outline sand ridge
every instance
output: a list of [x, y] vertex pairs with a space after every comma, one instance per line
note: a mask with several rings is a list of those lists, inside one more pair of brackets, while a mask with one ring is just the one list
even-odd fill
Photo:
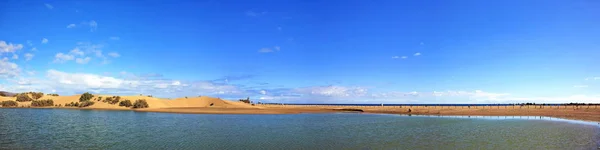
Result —
[[[129, 100], [133, 103], [137, 100], [144, 100], [148, 103], [149, 107], [148, 109], [167, 108], [203, 108], [207, 107], [220, 108], [261, 108], [261, 107], [237, 101], [224, 100], [217, 98], [205, 96], [197, 97], [188, 97], [172, 99], [157, 98], [153, 97], [133, 95], [134, 96], [120, 96], [120, 101]], [[98, 94], [93, 97], [90, 101], [94, 101], [96, 103], [88, 108], [95, 108], [118, 109], [126, 109], [126, 107], [119, 106], [118, 103], [114, 104], [110, 104], [101, 101], [109, 97], [113, 97], [113, 95]], [[70, 103], [78, 102], [81, 95], [59, 96], [55, 96], [45, 95], [38, 99], [43, 100], [49, 99], [53, 100], [54, 104], [63, 106]], [[4, 97], [0, 96], [0, 101], [4, 101], [9, 100], [15, 101], [17, 97]], [[30, 106], [31, 102], [18, 102], [20, 107], [26, 107]], [[98, 100], [97, 97], [102, 97], [102, 100]]]

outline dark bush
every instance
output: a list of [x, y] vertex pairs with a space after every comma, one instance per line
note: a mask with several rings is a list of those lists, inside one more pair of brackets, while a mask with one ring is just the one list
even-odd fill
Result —
[[49, 99], [47, 100], [35, 100], [31, 102], [31, 106], [34, 107], [41, 107], [54, 106], [54, 104], [53, 100]]
[[57, 94], [46, 94], [49, 96], [60, 96]]
[[82, 94], [80, 98], [79, 99], [80, 102], [87, 101], [88, 101], [94, 97], [93, 95], [87, 92], [83, 94]]
[[44, 94], [40, 92], [35, 93], [37, 92], [31, 92], [32, 98], [37, 100], [42, 97], [43, 97]]
[[119, 104], [119, 106], [122, 106], [129, 107], [133, 106], [130, 100], [123, 100], [125, 101], [121, 101]]
[[65, 104], [65, 106], [70, 107], [78, 107], [79, 106], [79, 102], [73, 102]]
[[16, 101], [21, 102], [32, 101], [33, 99], [29, 97], [26, 93], [20, 93], [22, 94], [18, 94], [16, 97]]
[[151, 95], [147, 95], [147, 97], [154, 97]]
[[246, 103], [248, 103], [248, 104], [252, 102], [249, 100], [249, 96], [247, 99], [240, 99], [239, 101]]
[[111, 97], [107, 97], [104, 101], [103, 99], [103, 102], [111, 104], [116, 104], [120, 101], [121, 97], [119, 96], [115, 96]]
[[83, 101], [85, 102], [81, 102], [78, 106], [79, 107], [87, 107], [92, 105], [96, 103], [92, 101]]
[[18, 105], [19, 104], [15, 101], [7, 100], [9, 101], [4, 101], [0, 102], [0, 105], [3, 107], [17, 107]]
[[138, 100], [137, 99], [133, 105], [133, 108], [148, 108], [149, 106], [146, 101], [147, 100], [139, 99]]

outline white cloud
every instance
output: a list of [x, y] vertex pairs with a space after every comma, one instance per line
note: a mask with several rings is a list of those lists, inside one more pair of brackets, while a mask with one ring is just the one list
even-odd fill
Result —
[[97, 29], [98, 24], [97, 23], [97, 22], [93, 20], [89, 22], [90, 30], [92, 32], [96, 31]]
[[78, 25], [74, 24], [70, 24], [65, 27], [67, 28], [74, 28]]
[[403, 56], [400, 58], [404, 59], [409, 58], [407, 56]]
[[12, 59], [18, 59], [20, 57], [16, 54], [13, 54]]
[[85, 53], [83, 52], [78, 48], [75, 48], [68, 53], [75, 55], [84, 56]]
[[[89, 26], [90, 28], [90, 32], [93, 32], [97, 30], [98, 24], [95, 20], [90, 20], [92, 21], [84, 21], [79, 25], [85, 26]], [[73, 27], [75, 27], [74, 25]]]
[[51, 5], [47, 3], [44, 4], [46, 8], [51, 9], [55, 8]]
[[257, 52], [264, 53], [268, 53], [273, 52], [273, 50], [269, 48], [262, 48]]
[[265, 95], [267, 94], [267, 91], [263, 90], [262, 91], [261, 89], [260, 94]]
[[392, 59], [397, 59], [401, 57], [398, 56], [392, 56]]
[[48, 39], [44, 38], [43, 38], [41, 42], [42, 44], [46, 44], [50, 41]]
[[179, 81], [173, 81], [171, 85], [176, 86], [182, 85], [181, 84], [181, 82]]
[[47, 78], [59, 84], [71, 86], [73, 88], [77, 87], [90, 88], [118, 88], [124, 83], [124, 80], [111, 77], [108, 77], [91, 74], [80, 73], [76, 73], [72, 74], [55, 70], [47, 70]]
[[3, 53], [13, 53], [23, 48], [23, 45], [22, 44], [18, 44], [8, 43], [4, 41], [1, 41], [0, 39], [0, 54]]
[[421, 54], [422, 53], [418, 53], [418, 52], [413, 55], [415, 56], [420, 56]]
[[260, 53], [269, 53], [277, 51], [280, 51], [281, 48], [279, 46], [275, 46], [272, 48], [262, 48], [257, 51]]
[[575, 85], [572, 87], [577, 88], [586, 88], [589, 86], [587, 85]]
[[70, 54], [59, 53], [58, 52], [55, 56], [54, 62], [57, 63], [63, 63], [67, 61], [73, 60], [74, 58], [74, 56]]
[[86, 64], [92, 59], [90, 57], [86, 57], [84, 58], [76, 58], [76, 63], [81, 64]]
[[120, 37], [113, 36], [113, 37], [108, 38], [111, 40], [120, 40]]
[[24, 54], [24, 56], [26, 60], [27, 61], [31, 60], [34, 56], [34, 54], [29, 53], [25, 53], [27, 54]]
[[585, 80], [600, 80], [600, 77], [587, 77], [589, 78], [585, 78]]
[[120, 54], [116, 52], [110, 52], [112, 53], [108, 53], [108, 55], [114, 58], [120, 57]]
[[358, 87], [353, 87], [333, 86], [317, 86], [313, 87], [310, 87], [294, 89], [293, 91], [296, 93], [300, 94], [317, 96], [334, 97], [347, 97], [362, 96], [366, 95], [368, 90], [366, 88]]
[[0, 60], [0, 77], [3, 78], [11, 78], [19, 75], [20, 71], [20, 69], [17, 64], [10, 62], [9, 62], [8, 58], [2, 58], [4, 59]]
[[248, 16], [255, 17], [266, 14], [268, 12], [264, 11], [259, 13], [257, 12], [251, 11], [247, 11], [245, 14]]
[[38, 48], [35, 47], [31, 48], [31, 51], [37, 51], [37, 49]]

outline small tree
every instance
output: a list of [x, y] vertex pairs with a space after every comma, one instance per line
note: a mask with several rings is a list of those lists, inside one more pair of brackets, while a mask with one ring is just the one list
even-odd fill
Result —
[[79, 99], [80, 102], [87, 101], [88, 101], [94, 97], [93, 95], [87, 92], [83, 94], [82, 94], [80, 98]]
[[137, 99], [133, 105], [133, 108], [148, 108], [149, 106], [146, 101], [147, 100], [139, 99], [138, 100]]
[[133, 106], [130, 100], [123, 100], [125, 101], [121, 101], [119, 104], [119, 106], [129, 107]]
[[16, 101], [21, 102], [32, 101], [33, 99], [29, 97], [26, 93], [20, 93], [22, 94], [18, 94], [16, 97]]

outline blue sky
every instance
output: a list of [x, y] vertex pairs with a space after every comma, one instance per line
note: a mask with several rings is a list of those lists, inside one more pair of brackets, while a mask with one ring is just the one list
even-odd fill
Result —
[[218, 0], [198, 1], [21, 1], [9, 0], [0, 3], [0, 90], [17, 92], [38, 91], [70, 95], [88, 91], [99, 93], [123, 95], [150, 94], [161, 97], [176, 97], [206, 95], [231, 99], [250, 97], [256, 101], [296, 103], [496, 103], [519, 102], [600, 102], [600, 70], [598, 66], [600, 51], [600, 2], [587, 0], [557, 1], [530, 0], [486, 1], [472, 0], [450, 1], [392, 1], [337, 0], [329, 1], [222, 1]]

